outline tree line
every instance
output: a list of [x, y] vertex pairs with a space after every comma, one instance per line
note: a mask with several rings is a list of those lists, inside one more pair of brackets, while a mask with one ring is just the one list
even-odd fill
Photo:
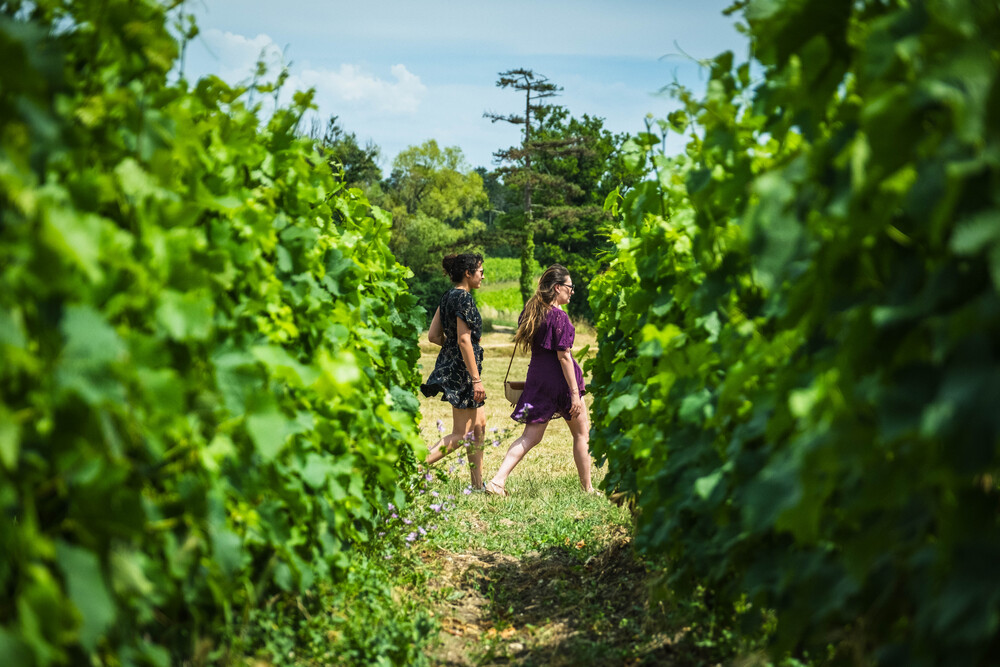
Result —
[[613, 133], [604, 126], [604, 119], [587, 114], [576, 116], [563, 106], [546, 101], [562, 90], [543, 76], [524, 68], [500, 73], [497, 85], [525, 95], [524, 114], [483, 113], [492, 122], [503, 121], [523, 126], [521, 144], [496, 150], [494, 168], [470, 167], [459, 147], [440, 146], [434, 138], [405, 149], [393, 159], [385, 176], [379, 165], [381, 150], [373, 141], [363, 143], [333, 115], [324, 124], [316, 119], [306, 131], [349, 188], [359, 188], [370, 202], [392, 214], [391, 248], [399, 262], [411, 269], [410, 290], [429, 313], [449, 283], [439, 267], [443, 254], [473, 251], [495, 257], [522, 257], [521, 297], [533, 291], [533, 264], [563, 263], [578, 278], [577, 296], [568, 307], [573, 316], [591, 320], [586, 277], [598, 274], [613, 247], [601, 230], [611, 221], [602, 204], [610, 193], [626, 191], [642, 177], [627, 165], [623, 153], [629, 135]]

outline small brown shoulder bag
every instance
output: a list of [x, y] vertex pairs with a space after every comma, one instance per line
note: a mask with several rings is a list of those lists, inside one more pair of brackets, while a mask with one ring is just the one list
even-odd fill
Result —
[[508, 379], [514, 356], [516, 352], [516, 346], [515, 344], [504, 380], [504, 390], [505, 396], [512, 406], [516, 405], [524, 389], [525, 383], [522, 381], [509, 381]]

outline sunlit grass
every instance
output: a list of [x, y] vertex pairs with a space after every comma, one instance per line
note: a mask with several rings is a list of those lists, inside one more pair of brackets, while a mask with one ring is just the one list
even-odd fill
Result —
[[[482, 377], [487, 394], [486, 411], [488, 440], [484, 460], [484, 468], [489, 476], [496, 470], [510, 441], [523, 429], [510, 418], [512, 407], [504, 398], [503, 381], [510, 362], [510, 380], [524, 380], [530, 358], [526, 355], [515, 355], [511, 364], [512, 333], [486, 333], [481, 340], [484, 351]], [[551, 422], [541, 443], [532, 450], [510, 478], [511, 490], [523, 485], [527, 488], [539, 482], [533, 480], [570, 475], [576, 481], [576, 472], [572, 457], [572, 442], [569, 429], [564, 420], [556, 419]], [[438, 419], [442, 422], [446, 432], [450, 432], [452, 421], [452, 406], [438, 397], [430, 399], [421, 396], [421, 431], [428, 445], [432, 445], [440, 436], [437, 426]], [[421, 341], [420, 374], [425, 379], [433, 369], [439, 348], [425, 340]], [[596, 338], [592, 330], [578, 327], [574, 348], [577, 352], [588, 345], [594, 350]], [[494, 428], [499, 433], [516, 428], [499, 447], [493, 447], [489, 441], [495, 438]], [[594, 468], [595, 485], [603, 472]], [[439, 464], [447, 466], [453, 455]], [[584, 360], [577, 356], [577, 361], [582, 364]], [[589, 397], [585, 396], [584, 401], [589, 404]]]
[[[581, 549], [594, 543], [609, 524], [625, 526], [630, 520], [627, 512], [611, 504], [602, 495], [588, 496], [581, 491], [572, 454], [572, 438], [565, 420], [556, 419], [551, 422], [541, 443], [530, 451], [507, 481], [508, 499], [467, 493], [469, 482], [467, 458], [457, 452], [438, 463], [431, 471], [446, 477], [435, 487], [440, 494], [455, 496], [454, 521], [444, 524], [430, 540], [440, 548], [454, 551], [479, 548], [518, 555], [547, 546], [584, 543]], [[512, 350], [512, 335], [508, 333], [491, 333], [483, 336], [484, 359], [482, 376], [486, 390], [487, 440], [484, 455], [484, 478], [489, 479], [499, 466], [510, 444], [524, 428], [509, 417], [513, 409], [503, 396], [503, 382]], [[450, 432], [452, 417], [451, 405], [441, 400], [421, 398], [422, 421], [421, 431], [428, 445], [432, 446], [441, 435], [438, 422], [445, 433]], [[432, 370], [439, 348], [423, 341], [421, 345], [421, 373], [425, 378]], [[511, 379], [524, 380], [530, 358], [515, 354], [510, 371]], [[595, 343], [594, 332], [580, 327], [574, 348], [578, 350]], [[605, 471], [592, 465], [593, 484], [597, 486]]]
[[[515, 282], [519, 279], [521, 271], [521, 260], [519, 257], [509, 258], [497, 258], [488, 256], [484, 258], [485, 279], [484, 286], [488, 286], [495, 283], [501, 283], [511, 281]], [[543, 267], [536, 261], [532, 274], [536, 277], [542, 273]]]
[[[731, 611], [718, 612], [706, 603], [706, 592], [657, 601], [648, 596], [648, 579], [663, 574], [631, 552], [632, 516], [602, 495], [587, 495], [580, 489], [567, 425], [559, 418], [550, 423], [545, 439], [528, 454], [507, 481], [508, 498], [471, 491], [466, 450], [457, 451], [409, 482], [415, 489], [415, 501], [402, 508], [389, 506], [373, 555], [384, 565], [389, 585], [412, 617], [375, 649], [386, 656], [397, 641], [421, 646], [407, 658], [413, 663], [461, 665], [530, 664], [565, 666], [583, 664], [662, 664], [666, 659], [680, 667], [716, 663], [756, 650], [759, 644], [729, 630], [737, 624]], [[484, 456], [484, 478], [490, 478], [523, 427], [509, 419], [512, 408], [503, 396], [502, 385], [513, 346], [510, 332], [483, 335], [484, 361], [482, 375], [487, 393], [487, 441]], [[423, 437], [429, 446], [451, 429], [452, 407], [444, 401], [420, 397]], [[425, 378], [432, 370], [439, 348], [425, 341], [421, 343], [420, 374]], [[575, 354], [596, 343], [593, 331], [579, 326]], [[529, 357], [516, 355], [511, 368], [511, 378], [524, 379]], [[596, 486], [605, 473], [594, 465], [591, 472]], [[375, 604], [361, 622], [371, 623], [379, 608]], [[357, 651], [376, 652], [365, 643]]]

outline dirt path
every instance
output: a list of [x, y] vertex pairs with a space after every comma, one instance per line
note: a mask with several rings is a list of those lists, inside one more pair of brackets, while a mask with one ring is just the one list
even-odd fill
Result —
[[[452, 537], [432, 540], [419, 556], [431, 572], [429, 589], [418, 593], [432, 605], [442, 630], [427, 654], [432, 664], [447, 667], [482, 665], [580, 665], [693, 664], [674, 660], [674, 637], [663, 635], [661, 605], [650, 612], [647, 571], [632, 553], [628, 520], [604, 498], [581, 496], [576, 478], [569, 429], [562, 423], [553, 423], [540, 445], [533, 449], [507, 482], [512, 498], [463, 502], [452, 521], [457, 525]], [[487, 349], [482, 374], [487, 392], [487, 424], [490, 429], [511, 427], [510, 406], [503, 399], [502, 383], [511, 350], [510, 334], [494, 332], [483, 336], [482, 345]], [[421, 399], [426, 441], [432, 443], [451, 420], [450, 406], [438, 400]], [[507, 444], [520, 432], [516, 424], [511, 432], [495, 434], [504, 440], [487, 444], [483, 468], [488, 475], [498, 468]], [[438, 349], [422, 343], [421, 368], [432, 369]], [[529, 358], [515, 356], [511, 376], [524, 377]], [[574, 353], [595, 342], [592, 332], [579, 331]], [[439, 467], [450, 472], [461, 458], [452, 456]], [[465, 473], [459, 465], [453, 473], [461, 486], [465, 484]], [[441, 493], [462, 494], [460, 485]], [[595, 484], [604, 472], [594, 467]]]
[[526, 554], [522, 559], [483, 550], [456, 553], [429, 551], [422, 554], [426, 563], [440, 572], [432, 586], [443, 600], [435, 611], [442, 625], [440, 640], [430, 656], [434, 664], [449, 667], [476, 665], [576, 665], [673, 664], [671, 642], [666, 636], [647, 633], [646, 572], [632, 554], [629, 536], [620, 533], [600, 552], [581, 562], [573, 552], [574, 545]]

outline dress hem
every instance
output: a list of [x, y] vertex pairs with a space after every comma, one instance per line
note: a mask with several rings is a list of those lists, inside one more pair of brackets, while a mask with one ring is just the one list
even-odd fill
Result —
[[[548, 423], [557, 417], [562, 418], [567, 421], [571, 421], [572, 417], [568, 416], [560, 410], [555, 410], [546, 418], [532, 418], [528, 415], [521, 414], [518, 418], [519, 410], [523, 413], [523, 404], [520, 408], [516, 407], [509, 417], [514, 421], [520, 424]], [[581, 398], [587, 394], [586, 388], [579, 393]]]
[[485, 405], [485, 402], [476, 404], [474, 400], [471, 405], [457, 405], [449, 397], [449, 392], [439, 384], [434, 383], [432, 384], [426, 383], [420, 385], [420, 389], [426, 398], [432, 398], [440, 393], [441, 397], [440, 400], [448, 403], [457, 409], [477, 409]]

